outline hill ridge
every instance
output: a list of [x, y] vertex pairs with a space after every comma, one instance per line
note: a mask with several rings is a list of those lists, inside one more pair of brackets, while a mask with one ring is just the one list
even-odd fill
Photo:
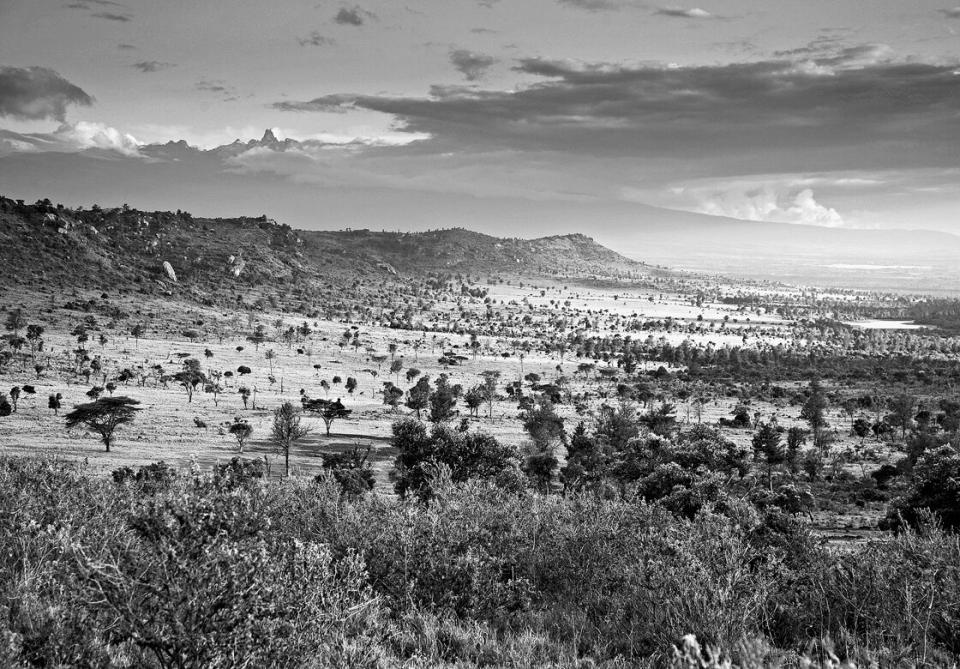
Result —
[[44, 200], [31, 204], [0, 196], [0, 275], [7, 285], [28, 284], [74, 288], [120, 289], [148, 294], [157, 293], [213, 303], [225, 303], [274, 285], [299, 294], [329, 293], [385, 281], [413, 284], [441, 276], [513, 274], [539, 276], [643, 279], [655, 270], [601, 245], [581, 233], [554, 235], [534, 239], [502, 238], [458, 227], [417, 232], [397, 232], [348, 229], [337, 231], [298, 230], [267, 217], [199, 218], [182, 211], [143, 211], [127, 207], [69, 209]]

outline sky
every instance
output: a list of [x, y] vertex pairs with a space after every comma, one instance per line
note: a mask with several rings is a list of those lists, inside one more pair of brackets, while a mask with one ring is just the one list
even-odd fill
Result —
[[[933, 229], [960, 233], [960, 7], [934, 0], [703, 0], [681, 5], [619, 0], [360, 0], [359, 4], [315, 0], [260, 4], [246, 0], [0, 0], [0, 194], [28, 199], [46, 197], [69, 204], [129, 204], [143, 208], [186, 209], [205, 215], [266, 214], [296, 227], [417, 229], [458, 225], [526, 236], [551, 232], [551, 220], [588, 230], [612, 217], [667, 208], [695, 214], [831, 227]], [[279, 139], [256, 143], [267, 128]]]

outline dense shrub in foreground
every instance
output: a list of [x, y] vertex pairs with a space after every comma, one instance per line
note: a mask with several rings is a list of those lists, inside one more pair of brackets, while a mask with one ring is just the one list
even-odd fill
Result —
[[[833, 659], [885, 665], [950, 663], [960, 652], [960, 586], [958, 538], [932, 525], [835, 556], [812, 541], [795, 519], [774, 506], [761, 510], [747, 501], [728, 500], [721, 515], [708, 506], [689, 519], [631, 496], [606, 501], [597, 495], [545, 496], [521, 488], [503, 489], [490, 480], [453, 483], [447, 469], [430, 481], [431, 503], [344, 495], [336, 481], [267, 483], [238, 461], [214, 474], [180, 474], [162, 486], [118, 485], [71, 464], [0, 458], [0, 666], [351, 666], [355, 667], [510, 666], [695, 666], [715, 649], [713, 666], [791, 666], [806, 652], [817, 666], [837, 666]], [[694, 633], [702, 646], [701, 659], [680, 639]]]

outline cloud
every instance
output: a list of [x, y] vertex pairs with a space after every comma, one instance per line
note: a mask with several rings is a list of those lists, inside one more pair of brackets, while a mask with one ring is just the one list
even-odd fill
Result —
[[65, 120], [66, 110], [70, 104], [88, 106], [93, 105], [93, 98], [83, 90], [65, 79], [55, 71], [44, 67], [30, 67], [24, 68], [5, 66], [0, 66], [0, 116], [7, 116], [21, 120], [38, 120], [51, 119], [61, 121]]
[[139, 49], [135, 46], [130, 44], [122, 43], [117, 45], [118, 50], [126, 50], [128, 51], [137, 50]]
[[128, 22], [132, 20], [132, 17], [128, 14], [122, 14], [111, 12], [93, 12], [90, 16], [106, 20], [118, 22]]
[[276, 102], [271, 105], [272, 108], [280, 111], [295, 112], [315, 112], [344, 113], [353, 107], [353, 97], [348, 95], [332, 95], [319, 97], [308, 101], [284, 101]]
[[[64, 5], [65, 8], [79, 10], [90, 11], [89, 16], [105, 20], [117, 22], [128, 22], [132, 20], [132, 16], [129, 12], [125, 11], [128, 8], [124, 4], [110, 0], [77, 0]], [[107, 8], [119, 8], [116, 10], [108, 11], [104, 10], [100, 11], [92, 11], [94, 7]]]
[[142, 157], [138, 150], [141, 144], [135, 137], [102, 123], [83, 121], [75, 123], [62, 123], [54, 132], [22, 134], [0, 130], [0, 153], [20, 153], [24, 152], [37, 153], [51, 152], [62, 153], [73, 153], [93, 149], [103, 150], [131, 157]]
[[81, 121], [73, 124], [63, 124], [53, 133], [53, 137], [62, 142], [65, 146], [80, 150], [95, 148], [108, 150], [130, 156], [138, 156], [140, 142], [133, 136], [101, 123]]
[[149, 61], [142, 61], [132, 64], [131, 67], [139, 70], [143, 73], [152, 73], [171, 68], [177, 65], [173, 63], [151, 60]]
[[374, 14], [357, 6], [351, 8], [341, 7], [333, 19], [335, 23], [342, 25], [357, 26], [362, 26], [367, 19], [375, 18]]
[[949, 18], [953, 18], [955, 19], [960, 18], [960, 6], [955, 7], [943, 9], [938, 10], [941, 14]]
[[310, 34], [303, 37], [298, 37], [297, 40], [298, 44], [302, 47], [309, 46], [313, 46], [317, 47], [322, 46], [327, 46], [335, 44], [335, 40], [331, 38], [321, 35], [318, 31], [314, 30]]
[[620, 0], [558, 0], [561, 4], [592, 12], [614, 10], [622, 8], [623, 4]]
[[676, 18], [699, 19], [712, 19], [717, 17], [703, 9], [697, 8], [686, 9], [675, 7], [657, 9], [654, 13], [659, 15]]
[[195, 83], [194, 88], [199, 91], [209, 92], [220, 96], [225, 101], [234, 101], [238, 99], [239, 95], [236, 88], [223, 80], [213, 80], [203, 79]]
[[497, 60], [488, 55], [463, 49], [457, 49], [450, 52], [450, 61], [459, 72], [461, 72], [468, 81], [475, 81], [483, 78], [487, 71]]
[[823, 170], [952, 165], [960, 151], [960, 76], [955, 65], [894, 59], [878, 45], [845, 48], [813, 58], [784, 58], [714, 65], [684, 66], [590, 62], [536, 58], [520, 59], [514, 70], [540, 80], [508, 90], [473, 90], [460, 87], [433, 87], [427, 96], [324, 95], [305, 102], [283, 101], [273, 107], [283, 111], [332, 111], [356, 108], [388, 114], [410, 131], [429, 134], [437, 151], [483, 151], [501, 148], [554, 151], [585, 156], [626, 157], [686, 162], [692, 170], [720, 169], [753, 172], [806, 170], [818, 160]]
[[816, 201], [812, 189], [806, 188], [796, 192], [778, 192], [768, 186], [753, 191], [716, 193], [701, 204], [699, 211], [709, 215], [722, 216], [754, 221], [763, 221], [832, 227], [844, 226], [844, 219], [835, 209], [824, 206]]

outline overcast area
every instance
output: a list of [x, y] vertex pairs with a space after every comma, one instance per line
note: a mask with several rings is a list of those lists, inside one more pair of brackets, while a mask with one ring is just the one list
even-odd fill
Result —
[[186, 207], [208, 215], [267, 214], [297, 227], [418, 229], [461, 225], [502, 233], [497, 221], [531, 215], [531, 227], [513, 234], [547, 234], [551, 215], [576, 201], [571, 227], [586, 216], [597, 222], [633, 203], [738, 219], [849, 228], [919, 228], [958, 232], [960, 121], [959, 9], [940, 2], [844, 2], [728, 1], [679, 6], [612, 0], [476, 0], [340, 3], [288, 2], [281, 8], [218, 0], [204, 3], [93, 0], [17, 2], [0, 1], [0, 191], [19, 198], [49, 197], [71, 204], [120, 204], [160, 208]]

